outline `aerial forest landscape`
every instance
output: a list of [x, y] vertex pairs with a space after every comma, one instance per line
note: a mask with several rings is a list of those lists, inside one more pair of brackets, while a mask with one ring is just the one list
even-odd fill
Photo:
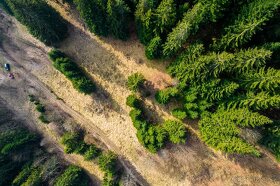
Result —
[[280, 186], [280, 0], [0, 0], [0, 186]]

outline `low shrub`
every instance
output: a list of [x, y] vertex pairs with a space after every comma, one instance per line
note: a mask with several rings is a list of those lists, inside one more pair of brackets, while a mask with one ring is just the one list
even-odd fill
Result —
[[129, 95], [126, 100], [126, 105], [128, 105], [130, 107], [135, 108], [139, 108], [140, 106], [140, 101], [135, 94], [131, 94], [133, 95]]
[[86, 161], [89, 161], [98, 157], [99, 155], [100, 157], [101, 151], [101, 150], [94, 145], [90, 145], [86, 152], [84, 153], [84, 157]]
[[29, 99], [30, 102], [34, 103], [36, 101], [36, 97], [33, 95], [28, 95]]
[[46, 111], [44, 106], [40, 103], [36, 105], [36, 110], [41, 113], [44, 113]]
[[46, 117], [44, 114], [41, 114], [38, 118], [42, 123], [49, 124], [50, 122]]
[[186, 141], [186, 129], [183, 123], [176, 121], [170, 120], [168, 120], [163, 123], [163, 129], [167, 132], [169, 140], [173, 143], [176, 144], [185, 143]]
[[112, 153], [114, 152], [108, 151], [110, 152], [104, 153], [98, 158], [98, 164], [101, 170], [105, 172], [106, 173], [115, 173], [117, 162], [117, 158], [116, 154]]
[[127, 85], [130, 90], [134, 92], [136, 92], [143, 84], [145, 80], [143, 75], [139, 73], [137, 73], [130, 75], [128, 78]]
[[176, 97], [177, 96], [179, 91], [178, 90], [176, 87], [171, 87], [164, 89], [157, 92], [155, 96], [156, 101], [161, 104], [167, 104], [171, 99], [172, 98]]
[[96, 89], [95, 85], [90, 78], [88, 78], [80, 67], [59, 50], [53, 49], [54, 50], [50, 51], [48, 55], [52, 62], [54, 67], [59, 71], [65, 75], [72, 83], [73, 87], [80, 92], [87, 94], [89, 94], [95, 91]]
[[76, 166], [71, 165], [64, 171], [62, 175], [59, 176], [56, 180], [54, 185], [57, 186], [78, 186], [76, 185], [83, 186], [88, 186], [90, 181], [88, 177], [82, 169]]
[[176, 108], [178, 109], [171, 110], [173, 111], [171, 112], [173, 116], [181, 120], [184, 120], [187, 116], [186, 112], [184, 110], [180, 109]]

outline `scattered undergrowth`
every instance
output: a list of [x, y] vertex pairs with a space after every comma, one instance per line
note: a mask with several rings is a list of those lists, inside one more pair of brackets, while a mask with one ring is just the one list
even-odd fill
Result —
[[[129, 114], [132, 120], [134, 126], [137, 130], [137, 137], [140, 143], [151, 152], [155, 153], [166, 145], [167, 142], [171, 142], [175, 144], [186, 143], [186, 130], [185, 126], [181, 122], [173, 120], [168, 120], [161, 124], [151, 124], [144, 110], [144, 103], [139, 97], [141, 96], [134, 94], [127, 97], [126, 104], [132, 109]], [[135, 91], [140, 89], [140, 87], [143, 87], [144, 79], [143, 75], [137, 73], [132, 75], [128, 79], [128, 85], [131, 90], [135, 92]]]
[[104, 176], [102, 184], [103, 185], [109, 186], [118, 185], [121, 177], [122, 171], [118, 162], [118, 160], [117, 155], [110, 151], [104, 151], [93, 144], [88, 144], [84, 142], [84, 133], [80, 131], [76, 131], [78, 132], [68, 132], [63, 135], [61, 139], [61, 143], [65, 146], [65, 152], [68, 153], [73, 153], [78, 154], [83, 156], [86, 161], [96, 161], [98, 164], [100, 169], [104, 172]]
[[41, 122], [45, 124], [49, 124], [50, 122], [47, 118], [45, 106], [41, 103], [39, 99], [38, 99], [33, 95], [29, 95], [29, 101], [33, 103], [34, 103], [36, 111], [40, 113], [40, 116], [38, 118]]

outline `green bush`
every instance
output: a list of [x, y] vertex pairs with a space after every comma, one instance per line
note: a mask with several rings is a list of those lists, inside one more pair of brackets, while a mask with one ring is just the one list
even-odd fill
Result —
[[46, 111], [44, 106], [42, 104], [38, 104], [37, 106], [36, 104], [36, 110], [39, 112], [44, 113]]
[[30, 1], [22, 0], [4, 0], [18, 21], [25, 25], [30, 33], [35, 37], [47, 45], [54, 45], [66, 38], [67, 34], [67, 27], [66, 23], [59, 14], [52, 8], [43, 0]]
[[86, 161], [89, 161], [93, 159], [98, 157], [99, 155], [100, 157], [101, 151], [102, 150], [98, 149], [95, 145], [90, 145], [86, 152], [84, 153], [84, 157]]
[[180, 109], [173, 109], [175, 110], [171, 110], [173, 111], [171, 112], [173, 116], [181, 120], [184, 120], [187, 116], [186, 112], [184, 110]]
[[135, 94], [131, 94], [133, 95], [129, 95], [126, 100], [126, 105], [128, 105], [130, 107], [135, 108], [139, 108], [140, 106], [140, 101]]
[[55, 68], [66, 76], [72, 83], [74, 88], [80, 92], [87, 94], [89, 94], [95, 91], [96, 89], [95, 85], [85, 74], [79, 66], [67, 57], [63, 53], [55, 49], [49, 52], [49, 57], [52, 61]]
[[168, 120], [163, 123], [163, 127], [168, 134], [168, 137], [171, 142], [175, 144], [184, 143], [186, 142], [186, 129], [183, 123], [176, 121]]
[[59, 176], [56, 180], [54, 185], [57, 186], [78, 186], [76, 185], [83, 186], [88, 186], [90, 185], [89, 182], [90, 181], [88, 177], [82, 169], [78, 167], [71, 165], [64, 171], [62, 175]]
[[34, 103], [36, 100], [35, 96], [33, 95], [28, 95], [29, 99], [29, 101]]
[[139, 73], [137, 73], [130, 75], [128, 78], [127, 85], [130, 90], [134, 92], [136, 92], [143, 84], [145, 80], [143, 75]]
[[79, 149], [82, 144], [83, 142], [83, 138], [80, 133], [74, 132], [68, 132], [64, 134], [61, 139], [61, 143], [65, 146], [65, 149], [64, 149], [66, 153], [74, 153], [78, 150], [76, 149], [82, 150], [80, 149]]
[[41, 114], [38, 118], [41, 122], [47, 124], [51, 122], [48, 120], [44, 114]]
[[155, 96], [156, 101], [161, 104], [167, 104], [171, 99], [172, 98], [176, 97], [177, 96], [179, 91], [178, 90], [176, 87], [171, 87], [164, 89], [157, 92]]
[[142, 121], [142, 111], [139, 109], [132, 109], [129, 114], [129, 115], [131, 118], [133, 123], [137, 121]]
[[107, 173], [115, 173], [117, 162], [117, 157], [114, 153], [110, 151], [110, 152], [105, 153], [105, 154], [103, 153], [98, 159], [98, 164], [101, 170]]

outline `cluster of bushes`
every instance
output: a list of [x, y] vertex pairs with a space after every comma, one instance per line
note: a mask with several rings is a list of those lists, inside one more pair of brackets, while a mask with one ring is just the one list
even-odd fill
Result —
[[98, 35], [103, 36], [111, 35], [119, 39], [124, 40], [128, 38], [129, 34], [129, 30], [128, 26], [130, 21], [129, 18], [130, 10], [127, 3], [126, 4], [127, 0], [102, 0], [104, 1], [96, 0], [75, 0], [73, 1], [81, 15], [88, 27], [90, 31]]
[[49, 52], [49, 58], [51, 59], [52, 63], [55, 68], [66, 76], [72, 83], [74, 88], [80, 92], [87, 94], [89, 94], [95, 91], [96, 90], [96, 86], [95, 85], [90, 78], [86, 76], [82, 69], [74, 62], [70, 59], [63, 53], [58, 50], [54, 49]]
[[[186, 137], [186, 130], [183, 124], [180, 122], [168, 120], [161, 125], [156, 125], [150, 124], [147, 120], [144, 112], [143, 105], [142, 101], [138, 98], [136, 94], [132, 94], [127, 97], [126, 104], [127, 105], [132, 108], [129, 114], [132, 120], [134, 126], [137, 130], [137, 137], [140, 143], [151, 152], [155, 153], [159, 150], [164, 147], [165, 144], [169, 141], [176, 144], [185, 143]], [[143, 75], [136, 73], [128, 78], [128, 85], [129, 89], [135, 92], [144, 81]], [[136, 78], [140, 76], [142, 78]], [[137, 81], [140, 79], [142, 81]]]
[[83, 186], [88, 186], [90, 185], [90, 181], [89, 178], [81, 168], [73, 165], [71, 165], [58, 177], [57, 178], [55, 182], [54, 186], [78, 186], [76, 185]]
[[38, 118], [41, 122], [47, 124], [51, 122], [47, 119], [45, 112], [46, 112], [45, 106], [41, 104], [39, 100], [33, 95], [29, 95], [29, 101], [35, 104], [36, 105], [36, 109], [40, 114], [40, 116]]
[[35, 37], [47, 45], [54, 45], [58, 43], [64, 39], [67, 35], [67, 27], [66, 23], [58, 13], [52, 8], [48, 5], [46, 1], [42, 0], [29, 1], [23, 0], [1, 0], [0, 5], [9, 13], [15, 16], [17, 20], [27, 27], [28, 31]]
[[[118, 183], [120, 176], [119, 178], [119, 173], [117, 170], [117, 157], [114, 153], [110, 152], [102, 152], [102, 150], [98, 148], [94, 145], [92, 144], [86, 144], [84, 141], [84, 135], [80, 132], [67, 132], [69, 133], [65, 133], [62, 137], [61, 142], [65, 147], [65, 152], [68, 153], [74, 153], [82, 155], [86, 161], [90, 161], [96, 159], [98, 160], [98, 164], [100, 168], [105, 174], [103, 180], [103, 185], [115, 185]], [[64, 183], [65, 176], [61, 178], [60, 184], [55, 183], [58, 186]], [[69, 176], [70, 172], [66, 175]]]

